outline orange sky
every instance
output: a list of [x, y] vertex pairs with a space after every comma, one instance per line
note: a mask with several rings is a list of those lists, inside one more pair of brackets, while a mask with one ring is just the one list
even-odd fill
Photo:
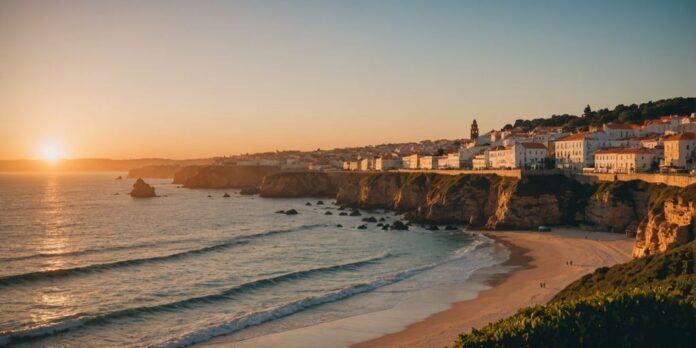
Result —
[[696, 90], [694, 4], [687, 2], [660, 7], [656, 4], [626, 7], [617, 4], [555, 5], [443, 2], [435, 6], [426, 2], [321, 2], [162, 2], [2, 1], [0, 9], [0, 159], [40, 158], [48, 145], [60, 149], [61, 156], [126, 158], [147, 157], [193, 158], [282, 149], [315, 149], [466, 136], [474, 116], [485, 131], [517, 119], [561, 113], [580, 113], [586, 103], [601, 107], [680, 96], [693, 96]]

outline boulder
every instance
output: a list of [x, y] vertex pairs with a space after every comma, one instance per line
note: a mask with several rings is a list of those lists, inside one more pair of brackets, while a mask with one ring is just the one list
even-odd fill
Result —
[[383, 217], [382, 217], [378, 220], [381, 222], [383, 222], [387, 220]]
[[243, 195], [254, 195], [259, 194], [260, 191], [258, 187], [251, 186], [249, 187], [245, 187], [240, 190], [240, 194]]
[[156, 197], [155, 189], [151, 186], [143, 181], [142, 178], [138, 178], [134, 184], [133, 183], [133, 188], [131, 192], [130, 191], [130, 196], [136, 198], [145, 198]]
[[345, 212], [341, 212], [340, 211], [339, 216], [346, 216], [349, 215]]
[[408, 230], [408, 226], [407, 226], [402, 222], [397, 220], [389, 227], [394, 230]]
[[313, 205], [309, 202], [305, 202], [307, 203], [304, 205], [308, 206], [312, 206]]
[[333, 215], [333, 214], [331, 211], [327, 211], [323, 214], [326, 215]]
[[122, 180], [123, 179], [122, 176], [119, 176], [114, 179], [116, 180]]
[[373, 223], [377, 222], [377, 219], [376, 218], [371, 216], [372, 217], [363, 218], [362, 221], [364, 222], [368, 222]]
[[290, 209], [284, 212], [286, 213], [284, 214], [289, 215], [296, 215], [299, 213], [294, 209]]
[[382, 230], [389, 230], [390, 227], [389, 224], [385, 224], [382, 226]]
[[445, 230], [458, 230], [458, 228], [456, 226], [448, 225], [445, 228]]
[[340, 224], [337, 224], [336, 227], [340, 228], [344, 227]]
[[430, 225], [426, 227], [426, 229], [431, 231], [435, 231], [439, 230], [439, 227], [436, 225]]
[[361, 214], [359, 210], [357, 209], [353, 209], [350, 213], [349, 215], [352, 216], [360, 216]]
[[230, 196], [227, 192], [222, 196], [225, 198], [229, 198]]
[[324, 202], [321, 200], [320, 200], [316, 202], [316, 205], [324, 205]]
[[367, 229], [367, 225], [363, 224], [363, 225], [358, 226], [357, 229], [361, 229], [362, 230]]

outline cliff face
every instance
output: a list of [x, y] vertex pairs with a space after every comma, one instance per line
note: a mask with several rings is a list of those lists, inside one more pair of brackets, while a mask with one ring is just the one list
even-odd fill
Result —
[[466, 223], [474, 228], [497, 229], [534, 229], [541, 225], [589, 225], [599, 229], [636, 236], [635, 257], [666, 250], [694, 239], [693, 218], [696, 214], [696, 187], [678, 188], [639, 182], [604, 183], [597, 185], [583, 184], [561, 175], [525, 177], [521, 179], [500, 177], [493, 175], [462, 175], [456, 176], [427, 173], [341, 173], [279, 173], [266, 177], [261, 186], [261, 195], [265, 197], [300, 197], [304, 196], [335, 197], [339, 204], [367, 208], [384, 208], [406, 213], [408, 219], [420, 222], [445, 223]]
[[182, 168], [178, 165], [152, 165], [150, 166], [146, 166], [130, 170], [127, 177], [130, 178], [149, 178], [164, 179], [173, 178], [175, 173]]
[[209, 166], [193, 166], [185, 167], [178, 171], [174, 176], [174, 183], [183, 185], [188, 188], [235, 188], [256, 187], [260, 185], [263, 178], [267, 175], [279, 172], [279, 167], [273, 166], [225, 166], [211, 165]]

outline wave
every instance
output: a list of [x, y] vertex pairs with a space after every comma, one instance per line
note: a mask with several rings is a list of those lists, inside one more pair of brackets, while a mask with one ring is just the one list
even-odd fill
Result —
[[281, 230], [272, 230], [257, 234], [238, 236], [231, 239], [225, 240], [212, 245], [200, 248], [166, 255], [135, 259], [131, 259], [105, 263], [77, 267], [25, 273], [0, 277], [0, 286], [5, 286], [32, 281], [49, 279], [68, 276], [96, 273], [123, 267], [128, 267], [150, 263], [163, 262], [182, 258], [221, 250], [248, 243], [250, 240], [277, 234], [309, 229], [325, 225], [316, 224], [318, 225], [304, 225], [297, 228]]
[[412, 277], [417, 274], [470, 255], [470, 252], [478, 249], [490, 241], [476, 238], [470, 245], [457, 249], [448, 259], [405, 270], [365, 283], [353, 285], [322, 296], [309, 297], [282, 305], [271, 309], [251, 314], [231, 321], [227, 323], [190, 333], [152, 347], [165, 347], [169, 348], [184, 347], [199, 343], [205, 342], [217, 336], [228, 335], [252, 326], [258, 325], [288, 316], [307, 309], [324, 304], [334, 302], [377, 289]]
[[196, 305], [211, 303], [222, 300], [228, 300], [246, 292], [288, 281], [306, 278], [321, 273], [349, 270], [354, 270], [367, 265], [374, 264], [381, 260], [391, 257], [392, 253], [385, 253], [380, 255], [346, 263], [291, 272], [274, 277], [264, 278], [235, 286], [213, 294], [185, 299], [178, 301], [151, 306], [136, 307], [95, 315], [80, 314], [69, 318], [64, 318], [58, 323], [22, 330], [0, 333], [0, 345], [4, 345], [16, 340], [23, 340], [50, 335], [61, 332], [72, 330], [87, 325], [92, 325], [123, 317], [131, 317], [136, 315], [190, 308]]
[[25, 260], [47, 258], [73, 256], [79, 256], [91, 254], [108, 252], [124, 250], [128, 250], [159, 246], [171, 244], [176, 244], [194, 242], [198, 239], [183, 239], [181, 240], [172, 240], [166, 241], [148, 242], [139, 244], [118, 246], [98, 248], [91, 248], [66, 252], [52, 253], [40, 253], [11, 257], [0, 258], [0, 262], [20, 261]]

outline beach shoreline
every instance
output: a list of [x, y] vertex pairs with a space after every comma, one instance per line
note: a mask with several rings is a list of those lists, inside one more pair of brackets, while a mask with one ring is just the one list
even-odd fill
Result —
[[[488, 324], [507, 317], [515, 313], [523, 307], [545, 303], [566, 286], [577, 279], [599, 267], [630, 261], [633, 240], [622, 235], [606, 233], [589, 233], [573, 230], [561, 229], [548, 234], [529, 232], [488, 232], [484, 234], [510, 249], [510, 258], [503, 265], [516, 268], [511, 272], [486, 275], [484, 270], [471, 277], [486, 277], [485, 282], [491, 287], [479, 293], [475, 298], [454, 303], [450, 309], [432, 315], [422, 321], [409, 325], [401, 331], [384, 335], [380, 337], [352, 345], [355, 348], [386, 347], [418, 347], [451, 346], [460, 334], [470, 332], [472, 328], [480, 329]], [[565, 261], [573, 261], [573, 266], [567, 265]], [[546, 287], [541, 287], [541, 282], [546, 283]]]
[[[606, 233], [589, 233], [566, 229], [558, 229], [550, 233], [511, 231], [482, 233], [509, 251], [508, 259], [501, 264], [476, 270], [469, 278], [462, 291], [468, 292], [464, 299], [450, 302], [448, 306], [431, 311], [426, 315], [414, 315], [407, 321], [410, 308], [387, 310], [262, 336], [240, 341], [234, 340], [228, 336], [221, 336], [202, 344], [206, 346], [227, 347], [273, 347], [281, 345], [288, 347], [302, 346], [323, 347], [349, 346], [354, 347], [423, 347], [452, 345], [460, 333], [468, 332], [472, 327], [479, 328], [513, 314], [522, 307], [546, 302], [565, 286], [597, 268], [629, 261], [633, 240], [622, 235]], [[412, 302], [403, 307], [422, 307], [427, 304]], [[573, 266], [564, 265], [569, 260], [575, 261]], [[542, 281], [547, 283], [546, 289], [539, 286]]]

